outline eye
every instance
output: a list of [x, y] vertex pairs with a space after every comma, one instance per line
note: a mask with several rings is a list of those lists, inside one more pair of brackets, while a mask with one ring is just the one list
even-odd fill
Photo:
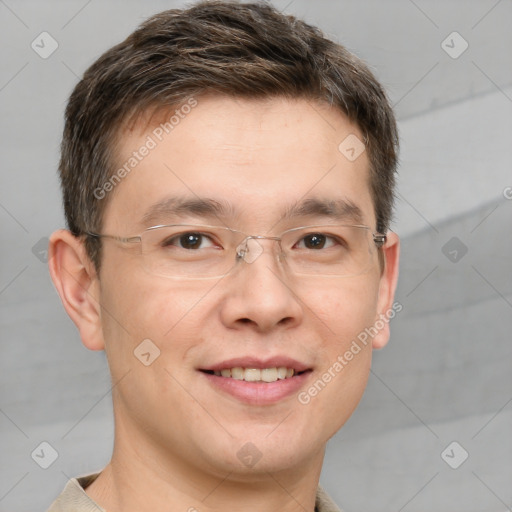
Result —
[[331, 247], [337, 244], [337, 241], [332, 237], [322, 233], [312, 233], [305, 236], [298, 242], [297, 247], [302, 248], [317, 250]]
[[176, 246], [176, 247], [184, 249], [191, 250], [203, 249], [207, 247], [212, 247], [213, 243], [211, 239], [206, 235], [198, 232], [188, 232], [166, 238], [162, 243], [162, 247]]

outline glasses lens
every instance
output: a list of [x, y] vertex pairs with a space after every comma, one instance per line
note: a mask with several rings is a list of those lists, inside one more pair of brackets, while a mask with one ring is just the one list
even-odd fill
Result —
[[286, 260], [293, 273], [309, 275], [321, 275], [345, 277], [358, 275], [367, 271], [374, 260], [376, 249], [371, 242], [371, 233], [368, 227], [348, 226], [313, 226], [289, 230], [282, 236], [282, 246], [286, 256]]
[[174, 225], [172, 226], [161, 226], [145, 231], [142, 236], [142, 253], [146, 270], [154, 274], [171, 277], [201, 278], [222, 276], [228, 272], [235, 263], [233, 255], [237, 239], [242, 240], [243, 236], [226, 228], [220, 227], [200, 225]]

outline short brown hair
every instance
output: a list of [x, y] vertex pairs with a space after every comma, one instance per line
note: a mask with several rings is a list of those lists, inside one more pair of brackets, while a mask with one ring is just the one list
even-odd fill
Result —
[[[365, 64], [342, 46], [324, 37], [319, 30], [292, 16], [282, 14], [267, 3], [238, 3], [222, 1], [202, 1], [187, 9], [164, 11], [148, 19], [124, 41], [110, 49], [89, 67], [71, 94], [66, 110], [59, 168], [68, 228], [78, 237], [89, 231], [100, 232], [103, 213], [107, 200], [98, 199], [94, 192], [112, 177], [115, 167], [117, 137], [126, 123], [132, 122], [151, 111], [168, 110], [191, 98], [207, 93], [249, 98], [268, 98], [276, 96], [307, 99], [324, 102], [337, 108], [359, 127], [363, 135], [370, 162], [370, 186], [379, 232], [387, 232], [392, 214], [398, 143], [396, 122], [384, 90]], [[87, 237], [86, 243], [87, 252], [99, 271], [101, 245], [97, 239]]]

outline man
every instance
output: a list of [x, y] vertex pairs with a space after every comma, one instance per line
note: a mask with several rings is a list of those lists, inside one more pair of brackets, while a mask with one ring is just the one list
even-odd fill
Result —
[[116, 512], [169, 510], [208, 511], [230, 509], [326, 512], [339, 510], [318, 485], [326, 443], [349, 418], [365, 389], [373, 350], [386, 345], [398, 270], [398, 237], [388, 230], [391, 215], [397, 144], [396, 124], [384, 92], [365, 65], [340, 46], [324, 38], [318, 30], [265, 4], [202, 2], [188, 9], [159, 13], [93, 64], [76, 87], [67, 106], [60, 169], [68, 229], [55, 232], [50, 241], [50, 272], [65, 307], [89, 350], [105, 350], [112, 377], [115, 432], [113, 459], [101, 473], [71, 480], [49, 511], [106, 510]]

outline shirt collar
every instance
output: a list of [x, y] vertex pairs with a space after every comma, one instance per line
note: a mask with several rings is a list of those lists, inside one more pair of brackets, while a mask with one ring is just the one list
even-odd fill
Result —
[[[71, 509], [77, 512], [107, 512], [90, 498], [85, 491], [86, 487], [96, 480], [100, 473], [94, 473], [84, 476], [70, 479], [62, 492], [50, 507], [47, 512], [67, 512]], [[315, 504], [315, 512], [341, 512], [340, 510], [321, 486], [319, 486], [317, 492]]]

